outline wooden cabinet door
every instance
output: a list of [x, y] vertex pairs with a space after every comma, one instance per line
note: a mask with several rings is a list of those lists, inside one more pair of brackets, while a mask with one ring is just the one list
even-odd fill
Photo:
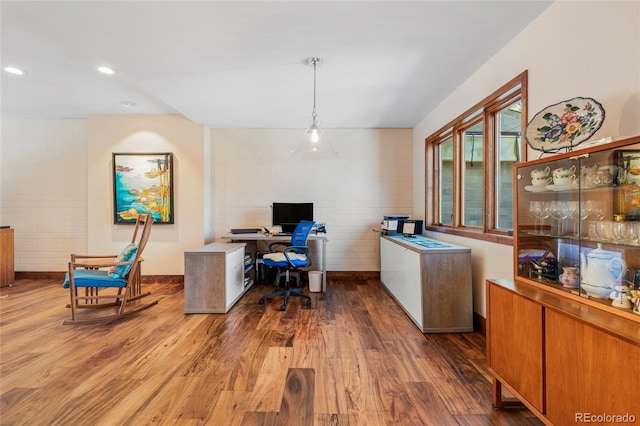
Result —
[[[555, 311], [547, 309], [545, 314], [546, 332], [546, 395], [547, 417], [553, 424], [562, 425], [581, 423], [611, 424], [640, 422], [640, 392], [638, 383], [640, 363], [640, 347], [606, 333]], [[634, 416], [635, 421], [630, 421], [616, 416]], [[603, 417], [601, 421], [597, 418], [586, 416], [612, 416], [608, 420]]]
[[539, 411], [543, 413], [543, 310], [542, 306], [488, 281], [487, 314], [487, 355], [489, 368], [500, 381], [517, 390], [526, 401]]

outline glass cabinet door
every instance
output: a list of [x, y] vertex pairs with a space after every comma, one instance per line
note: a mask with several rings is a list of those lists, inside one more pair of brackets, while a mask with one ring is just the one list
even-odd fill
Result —
[[640, 280], [640, 143], [620, 148], [602, 149], [572, 156], [564, 155], [544, 161], [538, 160], [515, 167], [517, 185], [516, 196], [516, 276], [534, 280], [540, 283], [622, 309], [634, 309], [628, 296], [633, 296]]

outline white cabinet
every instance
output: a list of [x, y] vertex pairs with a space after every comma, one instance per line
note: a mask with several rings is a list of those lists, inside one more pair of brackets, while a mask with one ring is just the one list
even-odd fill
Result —
[[384, 238], [380, 240], [381, 260], [381, 280], [396, 300], [417, 325], [422, 329], [424, 325], [422, 319], [422, 304], [419, 295], [421, 294], [420, 263], [420, 254]]
[[244, 273], [244, 243], [212, 243], [191, 251], [185, 252], [184, 305], [184, 313], [226, 313], [252, 285], [245, 286]]
[[473, 316], [470, 249], [441, 242], [420, 236], [409, 237], [399, 236], [382, 236], [380, 241], [381, 263], [381, 282], [423, 333], [454, 332], [473, 332]]

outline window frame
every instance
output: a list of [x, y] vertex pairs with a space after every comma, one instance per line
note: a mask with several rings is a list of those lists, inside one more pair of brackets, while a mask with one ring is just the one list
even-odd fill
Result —
[[[519, 163], [527, 160], [527, 145], [523, 134], [527, 124], [528, 70], [521, 73], [425, 139], [425, 192], [426, 230], [457, 235], [509, 245], [513, 243], [513, 230], [497, 229], [498, 211], [496, 194], [498, 143], [496, 118], [499, 112], [514, 102], [521, 101], [521, 115], [519, 148], [520, 154]], [[462, 210], [464, 191], [462, 179], [462, 171], [464, 159], [464, 132], [480, 121], [483, 121], [484, 141], [484, 154], [483, 163], [484, 171], [483, 214], [484, 218], [482, 227], [463, 226], [463, 214]], [[439, 164], [440, 144], [453, 137], [453, 218], [451, 226], [440, 223], [440, 169]]]

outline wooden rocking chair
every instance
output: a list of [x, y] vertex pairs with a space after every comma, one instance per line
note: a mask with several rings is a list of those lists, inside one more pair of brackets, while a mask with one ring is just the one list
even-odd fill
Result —
[[[119, 255], [84, 255], [72, 254], [68, 265], [69, 269], [63, 287], [69, 288], [70, 296], [71, 320], [65, 320], [62, 324], [88, 324], [106, 322], [121, 318], [148, 308], [158, 303], [157, 300], [149, 303], [137, 305], [127, 309], [127, 305], [152, 293], [142, 293], [140, 266], [142, 259], [141, 255], [147, 243], [154, 219], [151, 215], [140, 214], [136, 222], [131, 243], [127, 245]], [[116, 314], [106, 315], [88, 315], [84, 318], [78, 318], [78, 309], [100, 309], [111, 308], [116, 310]]]

